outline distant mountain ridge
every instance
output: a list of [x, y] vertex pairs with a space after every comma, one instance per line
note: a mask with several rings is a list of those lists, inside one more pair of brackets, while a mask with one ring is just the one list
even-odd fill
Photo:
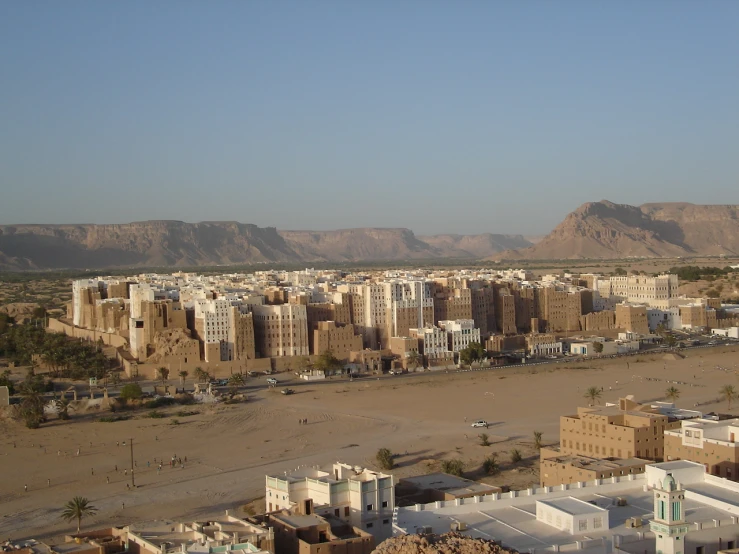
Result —
[[501, 253], [490, 257], [496, 259], [549, 259], [659, 257], [702, 255], [739, 255], [739, 205], [699, 205], [688, 203], [649, 203], [637, 207], [603, 200], [584, 204], [570, 214], [548, 235], [529, 247]]
[[211, 222], [189, 223], [180, 221], [163, 220], [104, 225], [89, 224], [69, 225], [0, 225], [0, 269], [9, 270], [69, 268], [86, 269], [125, 267], [193, 267], [211, 265], [227, 265], [263, 262], [310, 262], [381, 261], [442, 258], [472, 258], [489, 256], [502, 250], [530, 246], [530, 242], [518, 235], [442, 235], [418, 237], [409, 229], [364, 228], [329, 231], [279, 231], [273, 227], [263, 227], [235, 222]]

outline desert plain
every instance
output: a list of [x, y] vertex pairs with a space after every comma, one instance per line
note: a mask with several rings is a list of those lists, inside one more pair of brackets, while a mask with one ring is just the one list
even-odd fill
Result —
[[[108, 412], [73, 413], [70, 421], [51, 420], [34, 431], [8, 419], [0, 420], [0, 539], [52, 538], [74, 529], [59, 517], [62, 505], [76, 495], [85, 496], [100, 511], [83, 522], [85, 529], [159, 519], [195, 521], [228, 511], [241, 515], [264, 508], [265, 474], [278, 475], [302, 465], [326, 467], [336, 461], [378, 469], [374, 457], [379, 448], [389, 448], [396, 456], [396, 477], [439, 471], [440, 459], [463, 459], [466, 476], [492, 484], [523, 488], [538, 482], [538, 456], [533, 444], [533, 431], [542, 431], [544, 444], [557, 444], [559, 416], [575, 413], [578, 406], [588, 405], [583, 393], [591, 386], [603, 387], [602, 404], [630, 394], [644, 402], [662, 400], [669, 385], [679, 389], [678, 407], [730, 413], [718, 390], [725, 384], [738, 385], [739, 345], [684, 350], [685, 359], [666, 359], [664, 349], [616, 359], [571, 361], [535, 366], [514, 366], [478, 371], [424, 373], [420, 375], [315, 382], [296, 387], [292, 396], [264, 388], [264, 378], [248, 379], [246, 403], [186, 406], [195, 415], [178, 416], [181, 406], [159, 409], [166, 417], [155, 419], [145, 417], [147, 410], [134, 412], [132, 420], [99, 422]], [[504, 471], [494, 477], [482, 475], [481, 462], [495, 451]], [[130, 488], [130, 438], [134, 438], [135, 488]], [[508, 462], [513, 448], [520, 450], [525, 460], [514, 465]], [[480, 418], [490, 423], [489, 429], [472, 429], [470, 423]], [[479, 433], [488, 433], [491, 446], [480, 446]], [[173, 455], [183, 460], [183, 466], [169, 467]], [[283, 383], [291, 377], [284, 373], [278, 377]]]

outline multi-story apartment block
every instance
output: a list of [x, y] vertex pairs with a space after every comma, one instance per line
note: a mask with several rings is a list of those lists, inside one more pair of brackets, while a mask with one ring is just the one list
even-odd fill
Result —
[[706, 473], [732, 480], [739, 480], [739, 444], [737, 440], [739, 436], [739, 419], [730, 419], [717, 421], [704, 419], [694, 419], [681, 422], [680, 428], [666, 430], [664, 434], [664, 452], [666, 460], [687, 460], [705, 465]]
[[468, 347], [470, 343], [477, 343], [481, 344], [481, 337], [480, 330], [474, 327], [474, 320], [470, 319], [463, 319], [454, 321], [439, 321], [438, 325], [447, 333], [448, 345], [449, 350], [456, 353]]
[[312, 340], [312, 353], [319, 355], [327, 351], [331, 352], [334, 356], [340, 360], [348, 360], [351, 352], [362, 350], [362, 337], [355, 334], [353, 325], [345, 323], [339, 323], [332, 321], [321, 321], [315, 323]]
[[680, 427], [680, 420], [662, 413], [648, 405], [640, 405], [628, 398], [619, 399], [619, 406], [599, 407], [579, 407], [576, 415], [562, 416], [560, 420], [560, 449], [563, 454], [569, 454], [593, 457], [642, 458], [652, 460], [661, 460], [664, 456], [664, 431]]
[[373, 535], [378, 543], [392, 535], [392, 517], [395, 504], [394, 487], [394, 479], [392, 475], [357, 468], [341, 463], [335, 463], [330, 472], [305, 467], [285, 474], [266, 477], [266, 502], [268, 512], [284, 509], [293, 509], [300, 505], [307, 513], [311, 513], [303, 507], [312, 505], [317, 514], [331, 515]]
[[606, 279], [596, 278], [594, 286], [602, 297], [615, 297], [620, 301], [639, 303], [645, 304], [651, 307], [668, 307], [670, 299], [677, 295], [678, 281], [677, 275], [661, 275], [656, 277], [638, 276], [619, 276]]
[[472, 319], [474, 320], [476, 328], [480, 329], [481, 337], [486, 338], [495, 332], [496, 328], [494, 311], [495, 307], [494, 289], [489, 286], [481, 286], [481, 282], [477, 281], [471, 284]]
[[209, 300], [198, 299], [194, 303], [194, 335], [203, 343], [204, 355], [204, 360], [208, 362], [222, 361], [233, 359], [233, 343], [229, 341], [233, 336], [231, 329], [231, 303], [226, 297]]
[[277, 305], [251, 306], [254, 323], [256, 349], [259, 357], [295, 356], [305, 356], [309, 355], [307, 316], [306, 306], [300, 305], [283, 304]]
[[636, 333], [645, 335], [649, 334], [649, 328], [647, 316], [647, 308], [643, 305], [620, 304], [616, 306], [615, 315], [615, 322], [616, 328], [623, 329], [628, 332]]
[[448, 361], [453, 359], [453, 353], [449, 350], [448, 345], [447, 335], [445, 331], [435, 326], [412, 329], [409, 330], [409, 335], [419, 340], [419, 348], [421, 352], [429, 361], [429, 363], [441, 361]]
[[468, 288], [458, 288], [450, 289], [435, 283], [434, 289], [433, 308], [434, 310], [433, 321], [472, 319], [472, 290]]
[[517, 334], [515, 298], [507, 288], [499, 288], [495, 296], [494, 309], [497, 331], [505, 335]]

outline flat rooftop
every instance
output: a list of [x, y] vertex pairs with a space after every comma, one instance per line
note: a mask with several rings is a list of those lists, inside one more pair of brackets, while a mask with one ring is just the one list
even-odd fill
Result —
[[596, 511], [606, 511], [606, 510], [592, 503], [572, 497], [566, 497], [562, 498], [557, 498], [550, 500], [539, 500], [538, 502], [569, 514], [572, 515], [583, 515], [590, 514]]
[[404, 478], [401, 480], [403, 484], [411, 485], [419, 489], [427, 489], [441, 491], [451, 494], [457, 494], [465, 492], [476, 492], [480, 494], [491, 494], [489, 493], [500, 491], [501, 488], [443, 473], [434, 473], [430, 474]]
[[[585, 486], [547, 492], [537, 488], [536, 494], [528, 495], [526, 491], [489, 497], [481, 501], [476, 498], [442, 502], [439, 509], [433, 504], [424, 505], [420, 511], [415, 506], [399, 508], [395, 522], [396, 532], [401, 529], [408, 533], [415, 533], [418, 528], [430, 527], [433, 533], [447, 532], [455, 521], [467, 524], [467, 535], [479, 538], [493, 539], [520, 552], [572, 545], [575, 540], [571, 534], [536, 520], [536, 500], [551, 503], [571, 513], [586, 509], [592, 513], [596, 506], [609, 512], [609, 528], [581, 536], [577, 540], [593, 540], [593, 545], [584, 544], [581, 551], [602, 552], [601, 539], [620, 535], [624, 545], [641, 540], [638, 535], [648, 529], [648, 522], [653, 516], [654, 503], [652, 490], [644, 490], [647, 481], [643, 473], [615, 483], [607, 483], [597, 486], [591, 482]], [[732, 525], [731, 518], [739, 512], [739, 494], [729, 489], [703, 482], [699, 485], [688, 485], [686, 488], [706, 497], [714, 498], [738, 508], [721, 509], [687, 497], [685, 501], [686, 519], [689, 524], [700, 522], [713, 527], [715, 519], [721, 521], [722, 527]], [[642, 518], [644, 525], [640, 528], [625, 527], [626, 521], [635, 517]], [[618, 506], [618, 499], [626, 500], [624, 506]], [[665, 469], [670, 470], [669, 464], [660, 464]], [[685, 464], [679, 461], [670, 463]]]

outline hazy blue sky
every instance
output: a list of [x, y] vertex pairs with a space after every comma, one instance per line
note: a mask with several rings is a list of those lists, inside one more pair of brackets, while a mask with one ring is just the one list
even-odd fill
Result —
[[428, 0], [164, 1], [7, 0], [0, 2], [0, 223], [111, 223], [151, 219], [234, 220], [289, 229], [325, 229], [364, 226], [408, 226], [418, 233], [547, 232], [580, 203], [603, 199], [632, 204], [659, 201], [739, 204], [739, 0], [582, 0]]

